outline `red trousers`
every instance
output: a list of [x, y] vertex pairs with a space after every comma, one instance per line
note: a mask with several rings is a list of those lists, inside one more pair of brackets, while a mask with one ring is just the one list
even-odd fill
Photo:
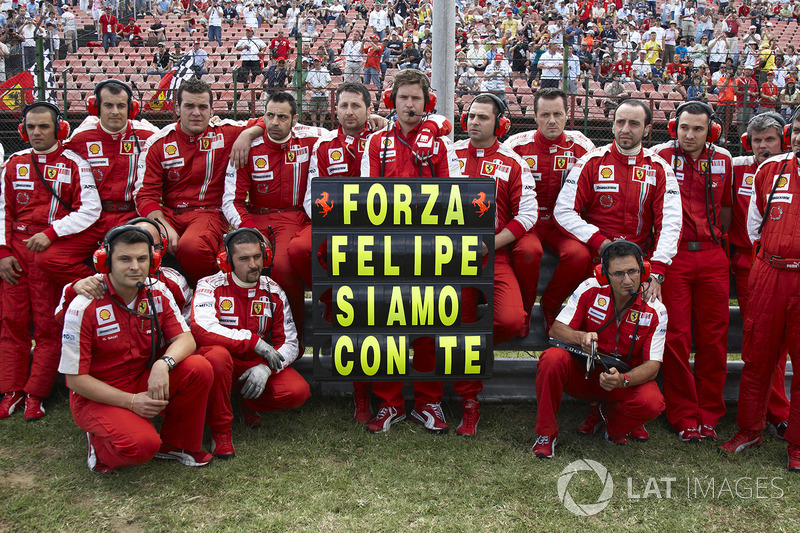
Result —
[[[767, 421], [775, 425], [788, 419], [790, 408], [790, 404], [786, 396], [785, 385], [786, 349], [779, 359], [767, 407]], [[748, 279], [752, 267], [751, 248], [734, 247], [730, 262], [736, 285], [736, 293], [743, 321], [747, 316], [747, 305], [749, 297], [748, 286]]]
[[[412, 342], [414, 353], [412, 367], [419, 372], [431, 372], [435, 370], [435, 353], [434, 340], [430, 337], [421, 337]], [[393, 407], [402, 409], [404, 405], [404, 399], [402, 393], [403, 382], [373, 382], [373, 393], [382, 400], [381, 407]], [[440, 403], [442, 398], [442, 381], [414, 381], [415, 409], [429, 403]]]
[[[749, 278], [750, 298], [743, 329], [744, 336], [742, 357], [744, 364], [740, 382], [737, 423], [740, 428], [752, 431], [760, 431], [764, 429], [768, 401], [778, 364], [787, 348], [795, 367], [800, 367], [800, 328], [797, 324], [797, 318], [800, 314], [800, 273], [771, 267], [761, 259], [756, 259]], [[793, 378], [791, 388], [792, 401], [788, 418], [789, 424], [785, 437], [791, 444], [800, 445], [800, 380]]]
[[607, 408], [607, 432], [614, 436], [627, 435], [633, 429], [658, 417], [664, 409], [664, 399], [656, 383], [652, 381], [631, 388], [618, 388], [611, 391], [604, 391], [599, 384], [600, 370], [596, 370], [585, 380], [585, 365], [572, 356], [569, 352], [559, 348], [550, 348], [542, 353], [538, 363], [535, 381], [537, 400], [537, 413], [535, 431], [538, 435], [549, 436], [558, 431], [557, 415], [564, 392], [578, 399], [588, 401], [605, 401]]
[[[26, 249], [23, 240], [29, 238], [32, 234], [13, 232], [9, 242], [13, 253], [23, 270], [17, 284], [13, 285], [3, 282], [0, 297], [2, 301], [2, 327], [0, 333], [0, 392], [4, 393], [19, 390], [40, 398], [49, 396], [56, 377], [60, 354], [60, 329], [53, 318], [60, 294], [60, 288], [41, 270], [35, 266], [35, 257], [38, 253]], [[31, 325], [35, 344], [31, 357]]]
[[211, 209], [207, 210], [197, 210], [178, 214], [168, 208], [163, 208], [164, 214], [168, 221], [180, 236], [176, 257], [186, 278], [193, 287], [199, 279], [220, 271], [215, 261], [222, 242], [223, 234], [227, 232], [229, 226], [221, 211]]
[[274, 244], [273, 265], [270, 275], [285, 292], [290, 305], [297, 332], [298, 338], [302, 346], [303, 331], [305, 315], [304, 292], [304, 286], [303, 279], [293, 267], [290, 261], [289, 250], [290, 241], [302, 230], [311, 224], [303, 211], [287, 211], [289, 212], [272, 213], [263, 215], [257, 214], [251, 215], [256, 226], [266, 238], [271, 239], [270, 226], [274, 235]]
[[[214, 432], [226, 432], [231, 430], [233, 417], [231, 402], [231, 389], [240, 390], [243, 383], [238, 381], [240, 376], [248, 369], [264, 361], [254, 353], [247, 354], [247, 359], [234, 358], [226, 348], [219, 346], [208, 346], [200, 349], [199, 353], [203, 355], [210, 364], [214, 372], [213, 383], [209, 395], [206, 416], [206, 425]], [[289, 367], [276, 374], [270, 375], [263, 393], [258, 398], [244, 400], [247, 406], [257, 411], [272, 411], [299, 408], [310, 396], [310, 386], [294, 368]]]
[[77, 234], [55, 241], [46, 250], [36, 255], [36, 265], [47, 274], [61, 286], [92, 275], [95, 273], [93, 269], [84, 263], [103, 242], [105, 235], [109, 230], [126, 222], [137, 216], [135, 212], [107, 212], [103, 211], [97, 222], [87, 229]]
[[[558, 256], [559, 262], [551, 279], [541, 297], [540, 304], [546, 309], [557, 313], [564, 302], [587, 276], [587, 272], [592, 268], [590, 251], [588, 247], [579, 241], [569, 236], [559, 229], [553, 220], [539, 220], [532, 230], [538, 238], [543, 248]], [[539, 267], [521, 275], [515, 266], [515, 270], [520, 278], [529, 277], [534, 288], [538, 285], [539, 275]], [[529, 313], [531, 308], [526, 307]]]
[[528, 322], [530, 321], [530, 314], [535, 302], [537, 293], [540, 265], [543, 253], [542, 244], [534, 229], [531, 230], [511, 244], [511, 264], [522, 300], [522, 306]]
[[[129, 465], [146, 463], [154, 456], [163, 442], [185, 450], [198, 451], [202, 448], [203, 425], [208, 397], [213, 379], [211, 365], [202, 357], [194, 353], [182, 361], [170, 372], [170, 403], [162, 412], [163, 422], [159, 436], [151, 421], [142, 417], [127, 409], [96, 402], [74, 393], [70, 394], [70, 404], [74, 420], [81, 429], [93, 435], [93, 442], [99, 461], [113, 468]], [[135, 379], [134, 390], [141, 394], [147, 391], [148, 370]]]
[[[668, 328], [662, 370], [667, 419], [677, 432], [704, 424], [716, 427], [718, 419], [725, 413], [723, 390], [727, 374], [727, 338], [729, 322], [729, 262], [722, 247], [716, 246], [711, 249], [698, 251], [679, 250], [667, 270], [662, 291], [662, 298], [668, 312]], [[694, 338], [695, 358], [693, 374], [689, 361], [692, 339]]]

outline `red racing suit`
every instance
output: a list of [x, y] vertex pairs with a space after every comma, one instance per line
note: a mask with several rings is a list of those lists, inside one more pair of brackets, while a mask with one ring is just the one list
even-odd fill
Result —
[[298, 357], [299, 345], [296, 330], [286, 295], [276, 282], [265, 276], [249, 286], [235, 278], [233, 273], [219, 272], [198, 281], [192, 305], [191, 330], [202, 352], [214, 370], [214, 382], [209, 398], [206, 422], [213, 432], [230, 432], [233, 417], [230, 398], [232, 386], [240, 387], [239, 377], [249, 368], [266, 363], [254, 350], [259, 338], [270, 344], [285, 358], [281, 369], [271, 373], [264, 392], [259, 398], [243, 400], [249, 407], [258, 411], [266, 411], [297, 408], [310, 397], [309, 385], [298, 372], [289, 366]]
[[[533, 229], [521, 239], [534, 248], [545, 248], [558, 256], [559, 263], [541, 297], [540, 305], [551, 312], [556, 312], [585, 277], [590, 257], [585, 246], [559, 229], [552, 215], [557, 197], [567, 176], [577, 161], [596, 146], [579, 131], [565, 131], [557, 138], [551, 141], [536, 130], [514, 134], [503, 143], [523, 158], [528, 164], [535, 182], [539, 212], [537, 221]], [[517, 260], [517, 254], [512, 253], [512, 264], [518, 279], [524, 279], [531, 290], [523, 290], [523, 300], [526, 312], [530, 313], [535, 300], [539, 279], [539, 264], [529, 265]]]
[[[727, 374], [727, 341], [729, 321], [729, 263], [724, 246], [724, 232], [719, 215], [723, 209], [732, 207], [731, 188], [732, 166], [730, 153], [725, 149], [709, 143], [695, 161], [680, 148], [677, 141], [669, 141], [652, 149], [673, 167], [680, 188], [683, 213], [683, 228], [677, 252], [667, 270], [662, 290], [662, 298], [670, 316], [666, 351], [662, 370], [667, 419], [676, 432], [705, 425], [716, 428], [718, 419], [725, 413], [723, 390]], [[695, 349], [695, 358], [693, 370], [689, 360], [693, 340]]]
[[133, 198], [136, 179], [137, 160], [146, 140], [159, 129], [146, 121], [128, 121], [124, 132], [111, 134], [104, 130], [97, 116], [88, 116], [63, 146], [89, 161], [102, 205], [102, 210], [99, 220], [87, 230], [70, 238], [56, 243], [37, 256], [37, 265], [61, 285], [92, 275], [94, 271], [83, 262], [91, 256], [109, 230], [137, 216]]
[[[419, 177], [422, 172], [422, 177], [435, 177], [439, 178], [462, 177], [457, 156], [449, 139], [443, 136], [437, 137], [434, 142], [434, 156], [426, 163], [418, 166], [411, 147], [418, 133], [426, 121], [422, 121], [405, 135], [396, 123], [392, 123], [386, 128], [372, 134], [367, 140], [367, 148], [362, 157], [360, 177], [370, 179], [379, 179], [383, 176], [388, 177]], [[412, 365], [414, 369], [421, 372], [432, 372], [435, 368], [435, 358], [433, 340], [428, 336], [413, 341], [414, 356]], [[395, 407], [401, 412], [405, 412], [402, 391], [403, 382], [373, 382], [373, 392], [382, 400], [381, 407]], [[414, 381], [415, 410], [429, 403], [440, 403], [442, 398], [442, 382], [432, 381]]]
[[[794, 366], [800, 365], [800, 339], [796, 322], [800, 307], [800, 205], [792, 196], [800, 193], [800, 169], [793, 152], [775, 156], [762, 163], [756, 173], [748, 217], [748, 232], [753, 243], [760, 238], [760, 246], [749, 280], [750, 296], [743, 329], [743, 369], [740, 384], [737, 423], [741, 429], [759, 431], [764, 428], [768, 397], [779, 360], [787, 347]], [[792, 400], [785, 439], [795, 445], [800, 445], [800, 380], [792, 380], [791, 391]]]
[[[754, 178], [758, 165], [753, 155], [733, 157], [733, 181], [732, 185], [733, 205], [732, 220], [728, 235], [731, 252], [730, 259], [731, 271], [735, 278], [737, 298], [742, 318], [746, 318], [749, 295], [748, 288], [748, 279], [752, 266], [752, 245], [747, 229], [747, 220], [750, 201], [753, 191]], [[785, 375], [786, 359], [785, 355], [779, 359], [767, 408], [767, 421], [773, 424], [777, 424], [788, 419], [790, 407], [785, 388]]]
[[[200, 355], [193, 354], [180, 361], [169, 373], [169, 404], [162, 412], [163, 422], [159, 434], [150, 421], [127, 409], [90, 400], [74, 392], [70, 393], [70, 405], [75, 422], [83, 430], [93, 435], [93, 442], [99, 461], [113, 468], [147, 462], [154, 456], [162, 442], [187, 450], [201, 450], [203, 423], [212, 377], [211, 367]], [[111, 386], [128, 393], [147, 393], [150, 371], [152, 327], [150, 319], [142, 316], [152, 312], [144, 289], [140, 290], [133, 303], [136, 312], [128, 312], [126, 304], [106, 279], [107, 292], [102, 299], [95, 300], [80, 296], [74, 298], [65, 312], [59, 372], [68, 375], [89, 375]], [[189, 331], [169, 290], [159, 281], [151, 287], [156, 313], [165, 341]]]
[[273, 267], [271, 275], [286, 293], [296, 322], [297, 331], [302, 335], [305, 314], [303, 280], [291, 264], [288, 251], [290, 241], [297, 233], [311, 223], [303, 211], [302, 203], [306, 193], [312, 147], [325, 130], [319, 128], [300, 125], [293, 128], [290, 138], [283, 143], [277, 143], [270, 139], [267, 133], [253, 141], [247, 166], [237, 170], [230, 165], [227, 169], [223, 202], [223, 211], [227, 220], [234, 228], [245, 227], [256, 228], [268, 239], [274, 234]]
[[[39, 154], [30, 149], [17, 152], [9, 158], [2, 172], [3, 193], [0, 197], [0, 259], [12, 256], [18, 261], [22, 271], [16, 284], [2, 284], [2, 330], [0, 334], [0, 392], [23, 391], [39, 398], [48, 397], [55, 379], [58, 362], [58, 329], [52, 319], [61, 286], [36, 266], [36, 256], [42, 253], [28, 250], [25, 241], [41, 231], [54, 243], [87, 230], [100, 216], [100, 203], [88, 163], [78, 155], [59, 144], [49, 154]], [[70, 209], [61, 204], [44, 185], [44, 180]], [[35, 345], [31, 359], [30, 327], [33, 326]]]
[[147, 216], [153, 211], [161, 209], [167, 220], [180, 236], [176, 258], [188, 279], [193, 282], [218, 270], [215, 258], [227, 225], [221, 211], [225, 174], [232, 145], [246, 127], [257, 125], [263, 126], [263, 119], [243, 123], [224, 120], [218, 125], [209, 125], [203, 133], [193, 136], [184, 133], [178, 123], [170, 124], [148, 140], [139, 158], [135, 196], [136, 208], [141, 216]]
[[563, 230], [596, 251], [605, 239], [625, 239], [637, 244], [649, 255], [653, 273], [663, 275], [676, 252], [681, 231], [681, 201], [679, 188], [673, 172], [667, 163], [652, 151], [642, 147], [638, 154], [629, 156], [621, 154], [614, 141], [611, 144], [591, 151], [578, 161], [569, 174], [557, 199], [554, 211], [556, 222]]
[[[606, 392], [599, 386], [599, 375], [604, 369], [596, 367], [586, 380], [586, 361], [580, 361], [564, 349], [550, 348], [542, 353], [538, 363], [536, 379], [537, 407], [536, 434], [549, 437], [559, 431], [556, 418], [564, 392], [580, 400], [593, 401], [604, 400], [607, 404], [607, 430], [609, 435], [617, 436], [626, 435], [635, 428], [658, 417], [664, 408], [664, 400], [655, 381], [627, 388], [619, 388]], [[602, 286], [592, 277], [581, 284], [571, 296], [556, 320], [575, 330], [593, 332], [609, 321], [610, 325], [598, 333], [597, 351], [605, 353], [617, 354], [633, 368], [647, 361], [662, 361], [668, 324], [666, 308], [657, 300], [647, 303], [639, 296], [629, 310], [625, 311], [618, 322], [614, 318], [616, 311], [610, 285]], [[630, 345], [635, 336], [635, 344]]]
[[[517, 240], [503, 248], [495, 250], [494, 278], [493, 343], [497, 345], [519, 335], [527, 325], [525, 321], [529, 317], [524, 306], [522, 289], [527, 274], [518, 277], [512, 267], [512, 249], [516, 248], [520, 238], [524, 237], [537, 221], [537, 197], [534, 182], [527, 164], [513, 151], [496, 141], [491, 147], [484, 149], [475, 148], [468, 139], [456, 142], [454, 146], [463, 175], [474, 177], [493, 178], [495, 182], [495, 235], [507, 227]], [[464, 290], [462, 296], [462, 307], [465, 314], [462, 318], [465, 322], [477, 321], [477, 293], [473, 290]], [[541, 246], [528, 251], [530, 270], [537, 270], [541, 257]], [[534, 302], [536, 289], [534, 284], [533, 293]]]

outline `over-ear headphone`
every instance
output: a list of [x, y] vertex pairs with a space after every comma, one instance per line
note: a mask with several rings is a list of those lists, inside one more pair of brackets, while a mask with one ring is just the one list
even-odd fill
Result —
[[[431, 113], [435, 110], [437, 100], [436, 95], [430, 88], [430, 84], [427, 80], [427, 76], [424, 76], [426, 87], [423, 87], [423, 91], [427, 93], [424, 109], [423, 108], [424, 113]], [[398, 86], [392, 86], [394, 87], [385, 89], [383, 93], [383, 101], [386, 108], [392, 110], [396, 108], [395, 99]]]
[[139, 223], [148, 223], [155, 227], [160, 238], [160, 243], [162, 251], [167, 249], [168, 243], [167, 237], [161, 232], [161, 227], [158, 222], [146, 217], [137, 217], [126, 222], [127, 225], [135, 225]]
[[218, 266], [222, 272], [228, 273], [232, 272], [232, 254], [230, 248], [230, 242], [235, 236], [245, 232], [249, 232], [255, 235], [258, 239], [263, 254], [264, 262], [264, 268], [267, 268], [272, 262], [272, 250], [260, 232], [252, 228], [246, 227], [241, 227], [228, 233], [225, 237], [223, 243], [223, 250], [217, 254], [216, 261]]
[[787, 125], [783, 117], [779, 113], [770, 111], [759, 114], [750, 119], [744, 133], [741, 136], [741, 143], [745, 151], [752, 151], [752, 145], [747, 131], [754, 120], [759, 117], [764, 116], [774, 119], [780, 126], [781, 148], [782, 151], [789, 150], [791, 146], [791, 125]]
[[[488, 97], [492, 99], [500, 111], [496, 117], [494, 131], [494, 136], [500, 138], [507, 134], [510, 130], [511, 122], [508, 118], [504, 116], [507, 111], [507, 106], [500, 98], [493, 94], [489, 93], [482, 93], [475, 97]], [[473, 99], [466, 111], [461, 114], [461, 125], [462, 131], [467, 132], [468, 122], [468, 115], [475, 100]]]
[[39, 101], [26, 105], [22, 112], [23, 120], [18, 126], [18, 132], [22, 140], [27, 143], [29, 139], [26, 128], [26, 122], [25, 117], [31, 110], [37, 107], [45, 107], [55, 112], [56, 113], [55, 130], [57, 140], [62, 141], [68, 138], [70, 131], [69, 123], [63, 120], [60, 109], [56, 105], [46, 101]]
[[133, 120], [138, 116], [140, 108], [139, 102], [133, 98], [132, 90], [126, 82], [111, 78], [102, 81], [96, 85], [92, 95], [88, 96], [86, 102], [87, 110], [90, 115], [97, 116], [101, 115], [99, 107], [102, 103], [100, 94], [102, 89], [110, 85], [116, 85], [122, 88], [126, 93], [128, 97], [128, 119]]
[[649, 279], [651, 271], [651, 266], [649, 261], [645, 261], [643, 257], [643, 253], [640, 247], [635, 243], [625, 240], [617, 240], [607, 245], [600, 253], [600, 264], [595, 266], [594, 275], [595, 279], [602, 285], [606, 285], [610, 284], [608, 273], [610, 258], [610, 253], [613, 247], [618, 247], [622, 244], [631, 245], [635, 250], [635, 256], [642, 274], [639, 280], [645, 280]]
[[111, 253], [110, 248], [112, 243], [122, 234], [129, 231], [135, 231], [145, 236], [149, 245], [150, 265], [148, 273], [149, 276], [154, 276], [161, 266], [162, 252], [154, 249], [154, 242], [149, 232], [137, 226], [129, 224], [124, 225], [115, 227], [108, 231], [100, 248], [95, 251], [93, 255], [93, 264], [96, 271], [103, 274], [108, 274], [111, 269]]
[[698, 101], [689, 101], [683, 103], [676, 108], [676, 114], [674, 118], [670, 119], [668, 126], [668, 131], [672, 139], [677, 139], [678, 127], [681, 114], [684, 112], [687, 106], [694, 105], [701, 107], [708, 117], [708, 133], [706, 141], [710, 143], [714, 143], [719, 140], [722, 132], [722, 127], [717, 118], [712, 108], [706, 103]]

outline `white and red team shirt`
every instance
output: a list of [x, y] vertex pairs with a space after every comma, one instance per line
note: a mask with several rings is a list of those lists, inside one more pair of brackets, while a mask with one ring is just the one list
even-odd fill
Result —
[[[161, 267], [155, 275], [148, 278], [147, 283], [149, 284], [158, 281], [164, 284], [172, 296], [184, 319], [188, 322], [191, 310], [191, 300], [192, 292], [184, 276], [174, 269], [167, 267]], [[74, 298], [78, 296], [74, 289], [75, 281], [64, 286], [59, 304], [56, 309], [55, 314], [58, 321], [63, 322], [63, 313], [71, 303]], [[95, 274], [94, 277], [101, 280], [104, 279], [102, 274]]]
[[[75, 297], [65, 311], [59, 372], [68, 375], [89, 375], [125, 392], [133, 392], [138, 379], [147, 370], [151, 357], [151, 336], [156, 334], [151, 328], [151, 319], [140, 315], [148, 315], [152, 312], [144, 289], [140, 290], [130, 308], [138, 314], [130, 313], [119, 306], [128, 307], [106, 278], [107, 290], [103, 298], [97, 300], [79, 296]], [[156, 282], [150, 287], [164, 343], [189, 330], [169, 290], [160, 282]]]
[[247, 165], [237, 170], [232, 165], [228, 165], [225, 177], [225, 187], [222, 208], [227, 220], [234, 228], [245, 227], [255, 228], [255, 224], [248, 210], [248, 206], [273, 209], [287, 209], [301, 206], [306, 193], [312, 147], [326, 130], [320, 128], [301, 125], [296, 125], [293, 129], [290, 137], [285, 143], [277, 143], [270, 139], [267, 133], [252, 141]]
[[732, 162], [733, 175], [732, 180], [732, 216], [731, 225], [728, 232], [728, 238], [730, 243], [737, 247], [748, 248], [752, 246], [747, 229], [747, 220], [751, 197], [753, 193], [754, 179], [758, 164], [754, 155], [733, 157]]
[[312, 148], [306, 192], [303, 202], [304, 211], [311, 219], [311, 182], [318, 177], [342, 176], [353, 177], [358, 176], [360, 171], [362, 158], [366, 147], [367, 139], [371, 132], [366, 126], [357, 137], [345, 134], [340, 125], [337, 130], [323, 133]]
[[[761, 248], [765, 254], [793, 260], [800, 259], [800, 202], [793, 199], [796, 193], [800, 198], [800, 169], [797, 159], [793, 153], [785, 153], [770, 158], [759, 166], [755, 176], [754, 190], [749, 209], [747, 226], [751, 242], [761, 239]], [[767, 211], [767, 200], [774, 186], [775, 193]], [[760, 235], [758, 229], [765, 216], [768, 217]]]
[[508, 138], [503, 144], [522, 157], [529, 167], [535, 183], [538, 205], [538, 220], [547, 221], [552, 219], [554, 206], [558, 195], [568, 174], [573, 167], [576, 161], [596, 147], [590, 140], [578, 131], [564, 131], [560, 136], [553, 140], [546, 139], [537, 129], [516, 134]]
[[646, 250], [648, 241], [654, 231], [654, 246], [650, 246], [652, 272], [663, 275], [677, 250], [682, 224], [682, 212], [680, 190], [673, 171], [665, 161], [651, 150], [642, 147], [638, 154], [629, 156], [621, 154], [613, 143], [591, 151], [578, 161], [569, 174], [557, 199], [554, 215], [559, 226], [571, 236], [595, 249], [606, 239], [614, 240], [625, 239], [635, 243]]
[[528, 166], [517, 154], [497, 141], [491, 147], [484, 149], [474, 147], [468, 138], [455, 143], [454, 148], [463, 176], [493, 178], [495, 182], [495, 234], [506, 228], [518, 239], [531, 229], [537, 220], [537, 196], [533, 179]]
[[[728, 150], [709, 143], [696, 160], [692, 160], [679, 146], [677, 141], [669, 141], [651, 148], [672, 167], [679, 186], [683, 216], [681, 239], [686, 242], [707, 242], [722, 239], [723, 231], [719, 215], [722, 207], [731, 207], [732, 202], [731, 193], [732, 159]], [[711, 179], [712, 193], [714, 205], [706, 209], [706, 180]], [[709, 220], [714, 224], [712, 209], [716, 211], [717, 217], [712, 236]]]
[[254, 352], [258, 340], [262, 339], [278, 351], [283, 358], [282, 369], [287, 367], [298, 357], [299, 347], [295, 325], [286, 295], [279, 285], [269, 277], [261, 276], [256, 286], [249, 288], [239, 286], [231, 273], [218, 272], [199, 281], [194, 294], [191, 319], [191, 330], [199, 346], [224, 346], [235, 358], [253, 362], [252, 366], [263, 363], [263, 359]]
[[462, 177], [458, 160], [450, 140], [444, 136], [437, 136], [434, 141], [433, 156], [429, 161], [420, 164], [415, 157], [411, 147], [414, 143], [417, 135], [424, 125], [435, 116], [431, 115], [426, 120], [422, 121], [405, 135], [395, 122], [390, 123], [387, 127], [372, 134], [367, 140], [367, 147], [361, 162], [360, 177], [370, 177], [374, 178], [385, 177]]
[[128, 120], [125, 131], [114, 133], [107, 132], [102, 126], [98, 117], [88, 116], [65, 143], [65, 147], [75, 152], [88, 161], [91, 167], [101, 201], [129, 202], [133, 200], [137, 177], [138, 158], [147, 140], [160, 130], [147, 121]]
[[[6, 162], [1, 175], [3, 193], [0, 197], [0, 258], [11, 256], [10, 239], [13, 231], [43, 231], [51, 241], [76, 234], [90, 227], [100, 217], [101, 205], [89, 164], [76, 153], [66, 149], [59, 143], [53, 152], [46, 154], [37, 154], [30, 148], [15, 153]], [[38, 177], [37, 168], [43, 178], [63, 201], [73, 208], [71, 212], [54, 197]]]
[[619, 354], [622, 360], [626, 360], [630, 351], [635, 331], [636, 341], [628, 365], [635, 367], [647, 361], [662, 362], [667, 330], [667, 309], [658, 299], [647, 303], [643, 297], [638, 297], [635, 303], [615, 321], [616, 310], [612, 297], [612, 288], [608, 285], [601, 286], [595, 278], [589, 278], [582, 283], [569, 298], [566, 305], [557, 317], [558, 321], [578, 331], [594, 332], [609, 321], [609, 325], [598, 334], [597, 351], [609, 354]]
[[152, 211], [160, 209], [162, 205], [172, 209], [221, 208], [224, 187], [224, 177], [233, 143], [245, 128], [255, 125], [264, 126], [263, 117], [246, 123], [223, 120], [217, 125], [210, 125], [200, 135], [190, 136], [181, 130], [179, 123], [171, 124], [149, 138], [138, 160], [137, 179], [135, 197], [137, 210], [141, 216], [148, 216]]

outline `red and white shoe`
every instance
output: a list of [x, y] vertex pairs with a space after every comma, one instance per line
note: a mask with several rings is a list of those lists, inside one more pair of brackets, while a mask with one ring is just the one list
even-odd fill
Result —
[[115, 469], [104, 464], [97, 458], [95, 449], [93, 445], [93, 437], [91, 433], [86, 432], [89, 447], [87, 459], [87, 465], [90, 471], [100, 474], [114, 474]]
[[353, 398], [355, 406], [354, 415], [354, 419], [361, 424], [365, 424], [371, 421], [374, 416], [370, 401], [370, 395], [369, 390], [365, 391], [359, 388], [354, 388], [353, 393]]
[[450, 430], [449, 426], [446, 422], [440, 403], [427, 403], [418, 410], [413, 410], [411, 414], [412, 419], [424, 426], [428, 431], [439, 434], [445, 434]]
[[696, 427], [691, 427], [685, 429], [678, 432], [679, 437], [683, 442], [695, 444], [700, 442], [701, 436], [699, 429]]
[[602, 426], [604, 422], [600, 412], [599, 403], [597, 402], [589, 402], [590, 410], [587, 416], [581, 424], [577, 428], [577, 432], [581, 435], [591, 435], [596, 433]]
[[158, 451], [155, 455], [155, 458], [166, 460], [176, 460], [185, 466], [196, 467], [200, 467], [205, 466], [211, 462], [213, 458], [212, 454], [205, 452], [201, 450], [197, 451], [190, 451], [177, 448], [167, 443], [162, 443]]
[[42, 400], [40, 398], [27, 394], [25, 400], [24, 419], [28, 422], [36, 421], [42, 419], [45, 415], [45, 410], [42, 404]]
[[628, 439], [627, 435], [610, 435], [606, 430], [605, 435], [605, 439], [606, 441], [619, 446], [622, 446], [627, 444]]
[[628, 436], [633, 440], [639, 442], [644, 442], [648, 441], [650, 437], [648, 432], [644, 425], [640, 425], [632, 430]]
[[12, 391], [6, 393], [0, 403], [0, 419], [5, 419], [12, 415], [17, 408], [22, 403], [25, 398], [23, 391]]
[[549, 436], [539, 436], [532, 448], [532, 452], [540, 459], [548, 459], [554, 457], [554, 449], [558, 441], [558, 432]]
[[387, 432], [393, 424], [401, 421], [406, 418], [405, 412], [401, 408], [389, 407], [382, 407], [377, 414], [366, 426], [366, 431], [373, 433], [378, 433]]
[[480, 416], [480, 405], [478, 401], [470, 399], [462, 403], [463, 416], [462, 414], [462, 420], [457, 429], [456, 434], [460, 436], [464, 436], [475, 437]]
[[720, 446], [722, 450], [731, 453], [739, 453], [749, 448], [754, 448], [760, 446], [763, 442], [763, 438], [761, 432], [757, 432], [745, 430], [739, 430], [732, 438]]
[[706, 424], [701, 424], [698, 429], [699, 431], [701, 440], [708, 440], [714, 442], [717, 440], [717, 435], [716, 430], [713, 426]]
[[212, 432], [211, 454], [216, 458], [226, 460], [235, 457], [235, 450], [232, 441], [231, 431], [216, 433]]
[[793, 472], [800, 473], [800, 446], [789, 443], [787, 450], [788, 458], [787, 467], [789, 471]]

